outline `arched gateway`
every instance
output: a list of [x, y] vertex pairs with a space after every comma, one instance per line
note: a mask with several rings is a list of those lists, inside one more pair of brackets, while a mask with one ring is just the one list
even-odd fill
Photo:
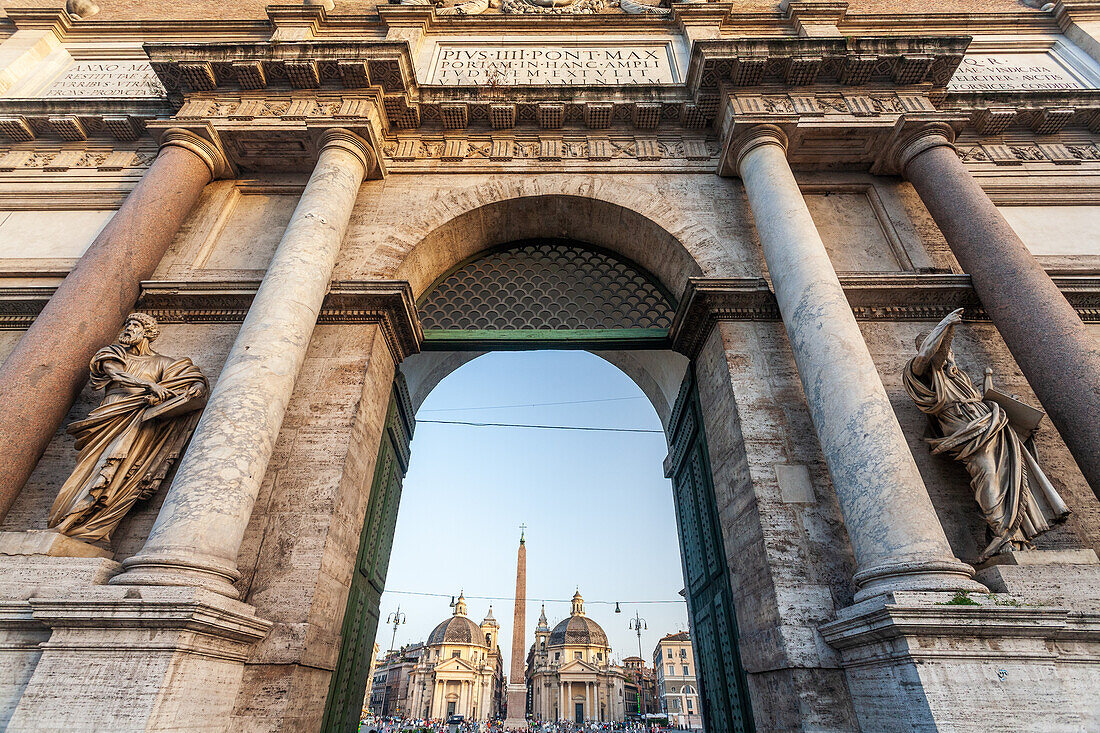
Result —
[[[618, 365], [648, 393], [665, 425], [670, 448], [665, 467], [673, 485], [690, 619], [702, 673], [703, 713], [715, 731], [746, 731], [754, 729], [738, 647], [737, 624], [698, 388], [690, 362], [672, 350], [671, 331], [677, 304], [663, 283], [621, 255], [586, 243], [560, 239], [538, 239], [504, 244], [469, 257], [441, 275], [420, 298], [416, 306], [424, 335], [423, 352], [403, 362], [388, 408], [385, 436], [382, 441], [344, 620], [340, 658], [330, 688], [324, 727], [352, 730], [357, 725], [379, 617], [379, 608], [414, 422], [413, 411], [436, 383], [471, 357], [491, 349], [587, 348]], [[711, 415], [718, 422], [728, 422], [733, 415]]]
[[1100, 602], [1100, 367], [1095, 196], [1100, 48], [1091, 4], [991, 2], [974, 14], [947, 0], [929, 0], [912, 13], [878, 1], [671, 2], [667, 0], [317, 1], [285, 5], [70, 0], [65, 9], [12, 0], [0, 25], [0, 409], [0, 726], [13, 730], [354, 730], [418, 404], [439, 380], [476, 354], [495, 349], [585, 348], [623, 369], [650, 398], [665, 427], [706, 731], [1097, 730]]

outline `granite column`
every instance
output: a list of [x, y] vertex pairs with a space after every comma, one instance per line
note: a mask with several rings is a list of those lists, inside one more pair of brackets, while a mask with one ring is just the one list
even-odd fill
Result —
[[322, 135], [319, 158], [239, 332], [144, 548], [122, 564], [126, 572], [112, 579], [113, 584], [142, 585], [181, 585], [205, 587], [230, 597], [238, 597], [232, 584], [239, 576], [236, 565], [237, 554], [322, 305], [360, 185], [375, 159], [369, 144], [349, 131], [333, 128]]
[[227, 163], [215, 145], [197, 135], [179, 128], [166, 131], [158, 156], [132, 192], [69, 273], [0, 368], [0, 514], [1, 519], [16, 498], [86, 381], [90, 359], [97, 350], [112, 342], [139, 295], [141, 281], [149, 279], [206, 185], [226, 171]]
[[953, 131], [947, 125], [933, 124], [915, 132], [897, 148], [897, 166], [918, 192], [965, 272], [969, 274], [978, 297], [1079, 466], [1096, 495], [1100, 497], [1100, 369], [1100, 343], [1089, 334], [1077, 313], [963, 164], [953, 147]]
[[973, 569], [953, 555], [907, 443], [848, 302], [786, 158], [786, 137], [779, 128], [762, 124], [743, 135], [735, 152], [773, 286], [819, 441], [841, 509], [857, 565], [857, 601], [892, 590], [985, 590], [973, 578]]

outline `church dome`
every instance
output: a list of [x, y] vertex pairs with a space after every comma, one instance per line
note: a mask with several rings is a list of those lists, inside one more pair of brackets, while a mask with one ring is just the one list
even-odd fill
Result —
[[551, 632], [548, 642], [548, 646], [592, 646], [609, 648], [607, 636], [599, 624], [586, 616], [584, 612], [583, 599], [578, 589], [572, 600], [572, 611], [570, 617], [558, 623]]
[[464, 598], [461, 594], [455, 607], [454, 615], [437, 625], [430, 634], [426, 642], [428, 646], [446, 644], [467, 644], [485, 647], [485, 634], [478, 624], [466, 616], [466, 604]]
[[588, 646], [609, 647], [608, 640], [603, 628], [596, 622], [585, 616], [571, 616], [556, 625], [550, 634], [548, 646]]

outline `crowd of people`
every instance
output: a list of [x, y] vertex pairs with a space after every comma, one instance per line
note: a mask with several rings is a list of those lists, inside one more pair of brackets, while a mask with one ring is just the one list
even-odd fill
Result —
[[[361, 722], [360, 733], [453, 733], [503, 733], [503, 725], [502, 721], [466, 721], [456, 724], [450, 724], [440, 719], [389, 718], [367, 718]], [[677, 729], [661, 725], [636, 721], [611, 723], [532, 722], [529, 727], [529, 733], [668, 733]]]

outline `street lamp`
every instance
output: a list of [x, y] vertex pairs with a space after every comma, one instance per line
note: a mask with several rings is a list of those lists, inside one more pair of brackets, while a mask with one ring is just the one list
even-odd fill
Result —
[[391, 645], [389, 649], [392, 652], [394, 648], [394, 644], [397, 630], [399, 625], [406, 623], [406, 615], [400, 611], [400, 606], [398, 606], [395, 612], [390, 613], [385, 623], [393, 625], [393, 634], [391, 638]]
[[635, 617], [628, 622], [628, 629], [636, 631], [638, 640], [639, 657], [642, 661], [643, 670], [640, 677], [636, 677], [638, 684], [638, 710], [640, 716], [642, 714], [644, 690], [644, 657], [642, 657], [642, 651], [641, 636], [643, 629], [648, 630], [647, 621], [641, 617], [636, 609]]

